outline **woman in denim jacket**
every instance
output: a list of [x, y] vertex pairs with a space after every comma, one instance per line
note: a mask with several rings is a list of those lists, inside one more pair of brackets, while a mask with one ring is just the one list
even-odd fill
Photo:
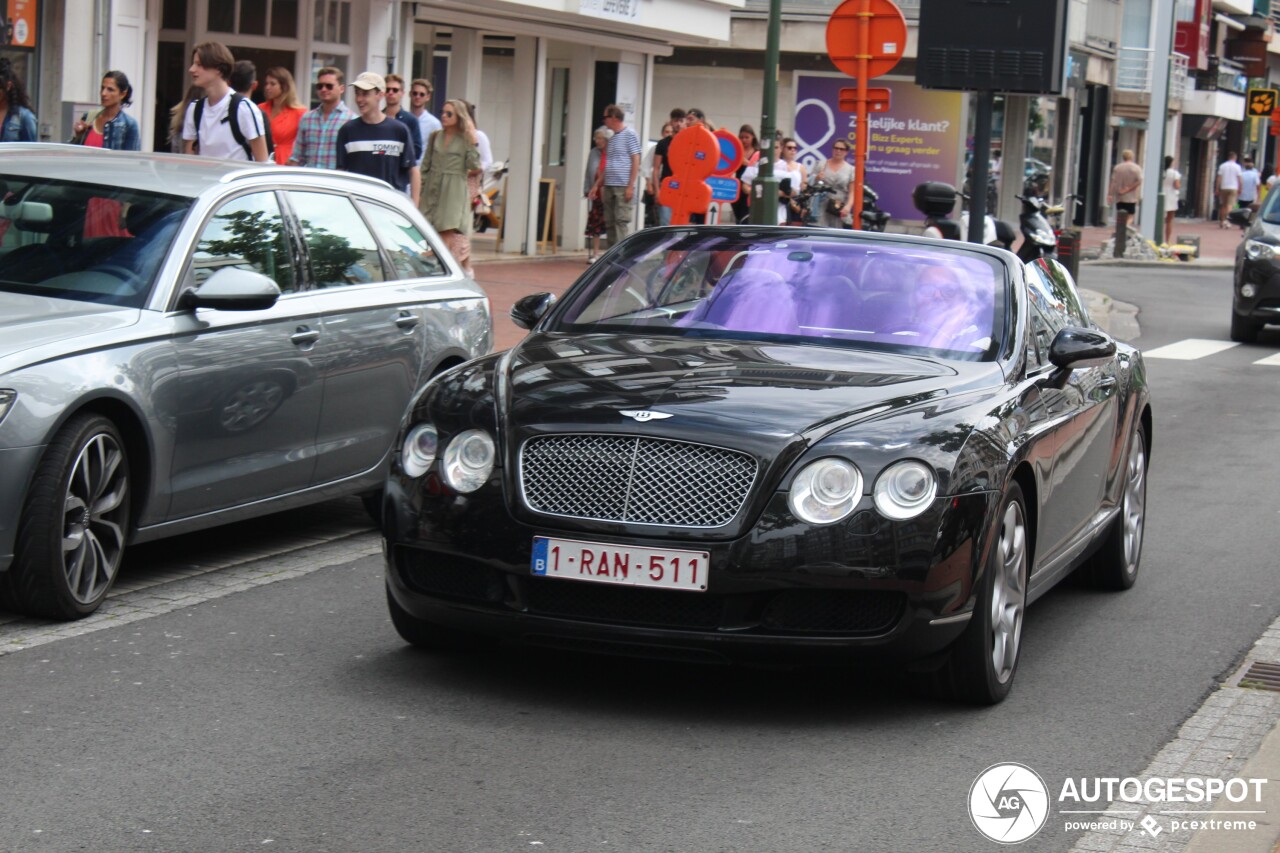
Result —
[[126, 75], [120, 71], [108, 71], [103, 78], [100, 91], [100, 102], [103, 108], [92, 115], [86, 114], [75, 124], [71, 143], [116, 150], [140, 151], [140, 136], [137, 122], [122, 109], [130, 104], [133, 91]]
[[14, 71], [8, 58], [0, 57], [0, 142], [38, 142], [38, 133], [35, 116], [30, 108], [30, 102], [21, 80]]

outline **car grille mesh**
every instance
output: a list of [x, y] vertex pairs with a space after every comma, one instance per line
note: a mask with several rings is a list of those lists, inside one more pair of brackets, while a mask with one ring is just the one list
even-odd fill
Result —
[[648, 437], [597, 435], [563, 435], [530, 439], [523, 448], [521, 462], [522, 488], [526, 504], [536, 512], [571, 517], [644, 524], [689, 527], [718, 527], [729, 523], [742, 509], [758, 470], [754, 459], [745, 453], [710, 446]]

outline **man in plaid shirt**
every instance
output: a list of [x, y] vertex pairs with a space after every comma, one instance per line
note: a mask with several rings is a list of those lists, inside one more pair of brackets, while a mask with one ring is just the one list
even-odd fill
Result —
[[340, 128], [355, 116], [341, 101], [345, 90], [343, 71], [334, 67], [323, 67], [317, 75], [317, 90], [320, 106], [304, 115], [300, 121], [294, 148], [289, 159], [289, 164], [331, 170], [337, 168], [337, 135]]

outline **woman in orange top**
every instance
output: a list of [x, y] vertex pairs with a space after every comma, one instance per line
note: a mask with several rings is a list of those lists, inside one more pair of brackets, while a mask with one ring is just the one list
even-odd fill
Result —
[[270, 122], [272, 139], [274, 143], [274, 161], [281, 166], [287, 163], [296, 139], [300, 120], [307, 110], [298, 100], [292, 74], [284, 67], [272, 67], [264, 74], [264, 99], [259, 105]]

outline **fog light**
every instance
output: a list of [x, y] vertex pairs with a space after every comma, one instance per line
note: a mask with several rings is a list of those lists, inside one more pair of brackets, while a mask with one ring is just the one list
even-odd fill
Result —
[[1248, 298], [1252, 298], [1256, 296], [1258, 290], [1256, 285], [1251, 283], [1247, 283], [1241, 286], [1240, 291], [1241, 296]]

